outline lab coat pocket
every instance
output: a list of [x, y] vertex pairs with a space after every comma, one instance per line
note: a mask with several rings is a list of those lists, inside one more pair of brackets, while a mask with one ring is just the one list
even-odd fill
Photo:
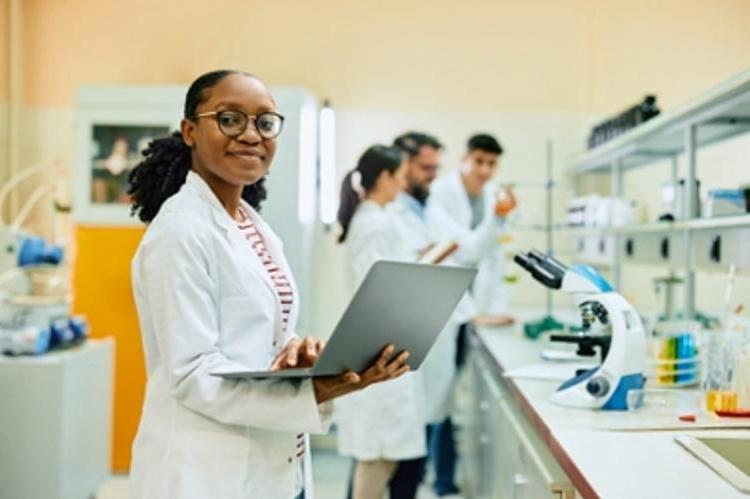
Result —
[[222, 350], [230, 359], [242, 362], [249, 367], [258, 368], [264, 368], [273, 360], [276, 323], [275, 313], [277, 306], [274, 298], [269, 292], [269, 297], [257, 296], [263, 291], [258, 291], [257, 295], [247, 295], [222, 298], [220, 302], [220, 309], [219, 326], [221, 338]]
[[174, 497], [233, 499], [246, 498], [250, 487], [248, 469], [249, 440], [243, 433], [204, 431], [181, 431], [176, 434], [172, 448], [174, 462], [181, 463], [170, 478], [175, 481], [169, 485], [170, 493], [175, 493]]
[[224, 297], [220, 299], [220, 312], [222, 317], [252, 317], [257, 315], [264, 316], [273, 316], [269, 313], [269, 303], [272, 307], [274, 303], [273, 298], [268, 292], [269, 298], [265, 299], [261, 296], [258, 296], [261, 292], [257, 292], [251, 295], [250, 294]]

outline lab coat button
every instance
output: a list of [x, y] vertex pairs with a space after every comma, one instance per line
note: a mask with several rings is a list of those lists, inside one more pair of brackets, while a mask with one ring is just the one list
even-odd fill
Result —
[[293, 461], [293, 458], [291, 457], [288, 458], [288, 462], [290, 465]]

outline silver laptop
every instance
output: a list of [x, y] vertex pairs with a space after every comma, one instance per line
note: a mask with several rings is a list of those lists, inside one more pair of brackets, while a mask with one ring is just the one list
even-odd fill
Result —
[[345, 311], [314, 367], [273, 371], [213, 371], [212, 375], [230, 379], [305, 378], [316, 376], [334, 376], [350, 370], [360, 373], [368, 368], [387, 344], [395, 345], [395, 356], [405, 350], [411, 353], [407, 363], [413, 371], [418, 369], [476, 274], [476, 269], [459, 267], [380, 261], [373, 265]]

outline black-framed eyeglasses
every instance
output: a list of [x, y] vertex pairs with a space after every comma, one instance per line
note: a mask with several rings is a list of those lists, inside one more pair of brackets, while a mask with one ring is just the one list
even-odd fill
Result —
[[255, 128], [260, 136], [265, 139], [272, 139], [276, 137], [281, 133], [283, 126], [284, 116], [275, 112], [263, 112], [256, 115], [249, 115], [242, 111], [238, 110], [223, 110], [218, 111], [199, 113], [194, 116], [195, 119], [209, 117], [215, 119], [221, 132], [230, 138], [235, 139], [243, 134], [246, 130], [249, 122], [252, 121]]

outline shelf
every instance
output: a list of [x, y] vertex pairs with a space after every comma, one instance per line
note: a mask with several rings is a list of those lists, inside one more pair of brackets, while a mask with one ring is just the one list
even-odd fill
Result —
[[750, 227], [750, 215], [740, 215], [736, 216], [729, 216], [709, 218], [700, 218], [686, 221], [666, 222], [628, 225], [613, 227], [591, 228], [568, 228], [571, 234], [575, 236], [631, 235], [655, 233], [669, 233], [690, 230], [692, 231], [733, 228]]
[[703, 218], [691, 220], [678, 225], [685, 226], [681, 228], [684, 228], [693, 230], [710, 229], [730, 228], [737, 227], [750, 227], [750, 215], [738, 215], [734, 216], [729, 216], [709, 218]]
[[621, 162], [621, 167], [625, 170], [639, 167], [683, 153], [685, 145], [685, 130], [692, 125], [698, 125], [697, 136], [697, 146], [702, 147], [750, 132], [750, 69], [720, 85], [686, 105], [654, 118], [616, 138], [573, 159], [570, 168], [571, 173], [575, 175], [592, 172], [609, 170], [617, 159]]
[[508, 225], [511, 231], [517, 231], [540, 232], [545, 232], [549, 230], [555, 231], [559, 231], [568, 230], [569, 228], [563, 224], [560, 223], [554, 224], [551, 227], [543, 224], [519, 224], [513, 223]]
[[664, 222], [666, 223], [657, 223], [639, 224], [610, 227], [573, 228], [570, 229], [572, 235], [581, 237], [586, 236], [599, 236], [626, 235], [656, 233], [668, 233], [678, 230], [676, 223]]

